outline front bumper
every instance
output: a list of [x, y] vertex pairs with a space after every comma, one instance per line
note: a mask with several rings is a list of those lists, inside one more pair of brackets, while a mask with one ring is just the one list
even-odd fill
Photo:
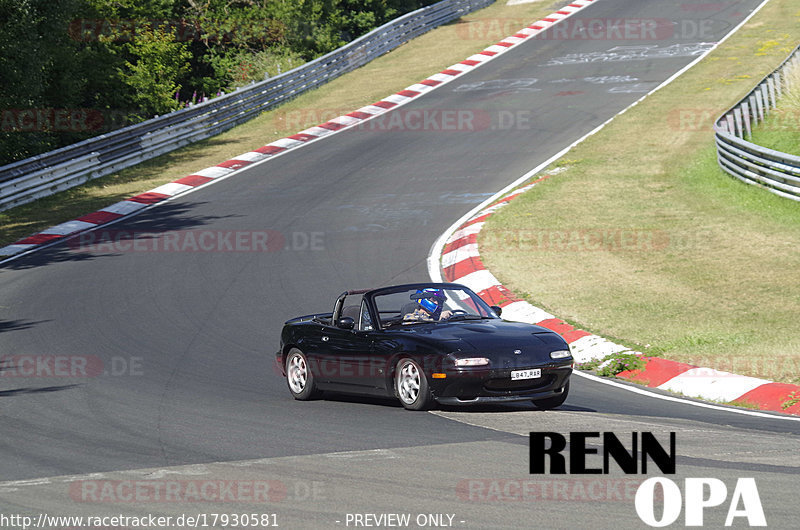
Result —
[[535, 366], [543, 371], [540, 378], [511, 381], [511, 370], [464, 370], [448, 372], [446, 378], [431, 380], [431, 390], [436, 401], [444, 405], [456, 405], [505, 403], [543, 399], [559, 396], [563, 392], [572, 372], [571, 363], [559, 365]]

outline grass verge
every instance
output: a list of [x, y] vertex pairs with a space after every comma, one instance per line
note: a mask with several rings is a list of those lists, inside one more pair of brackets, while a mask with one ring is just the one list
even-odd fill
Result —
[[[798, 204], [730, 178], [717, 167], [711, 127], [712, 119], [751, 90], [755, 83], [778, 65], [797, 44], [800, 9], [788, 2], [772, 1], [718, 49], [670, 85], [652, 95], [572, 150], [558, 165], [563, 170], [496, 213], [481, 232], [479, 242], [486, 265], [504, 284], [537, 306], [603, 336], [618, 338], [648, 355], [790, 383], [800, 383], [800, 328], [796, 325], [800, 307], [800, 283], [795, 278], [800, 266], [800, 208]], [[681, 119], [687, 109], [703, 121]]]
[[567, 1], [555, 0], [508, 6], [500, 2], [423, 35], [362, 67], [259, 117], [220, 135], [58, 194], [0, 213], [0, 247], [59, 223], [70, 220], [213, 165], [381, 99], [460, 61], [562, 7]]

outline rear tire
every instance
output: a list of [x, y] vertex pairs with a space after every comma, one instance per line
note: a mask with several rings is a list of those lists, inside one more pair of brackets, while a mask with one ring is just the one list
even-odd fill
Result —
[[300, 350], [296, 348], [292, 348], [287, 355], [286, 366], [286, 376], [289, 389], [294, 398], [298, 400], [310, 400], [319, 397], [321, 393], [316, 387], [313, 374], [312, 373], [306, 355]]
[[428, 383], [427, 378], [423, 370], [417, 362], [411, 359], [406, 358], [399, 361], [396, 367], [395, 375], [394, 379], [395, 383], [395, 392], [401, 403], [406, 409], [416, 411], [427, 410], [433, 403], [433, 398]]
[[563, 391], [560, 395], [549, 398], [538, 400], [533, 400], [533, 404], [538, 408], [543, 410], [547, 410], [556, 408], [562, 405], [566, 400], [568, 396], [569, 390], [569, 380], [564, 387]]

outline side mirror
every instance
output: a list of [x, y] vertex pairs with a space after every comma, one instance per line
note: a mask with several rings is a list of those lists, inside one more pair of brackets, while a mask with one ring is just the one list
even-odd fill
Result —
[[490, 307], [495, 313], [498, 317], [502, 314], [502, 309], [500, 306], [494, 305]]
[[354, 319], [350, 317], [341, 317], [336, 322], [336, 326], [341, 329], [350, 330], [354, 329], [355, 323]]

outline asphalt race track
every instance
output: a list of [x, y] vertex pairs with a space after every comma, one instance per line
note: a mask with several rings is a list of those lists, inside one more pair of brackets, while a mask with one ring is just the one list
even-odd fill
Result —
[[[294, 401], [272, 365], [282, 323], [290, 317], [328, 309], [340, 291], [427, 279], [426, 259], [430, 247], [443, 231], [468, 210], [651, 91], [742, 21], [760, 1], [720, 1], [713, 10], [681, 9], [681, 3], [658, 0], [600, 0], [574, 17], [584, 19], [653, 19], [677, 23], [657, 30], [655, 40], [537, 38], [384, 116], [249, 168], [235, 176], [145, 211], [107, 229], [142, 236], [142, 248], [105, 245], [93, 248], [69, 241], [3, 264], [0, 270], [0, 354], [13, 357], [0, 368], [0, 505], [2, 513], [66, 515], [161, 514], [258, 512], [273, 514], [282, 528], [330, 528], [354, 526], [347, 513], [403, 513], [441, 515], [420, 520], [425, 525], [470, 528], [641, 528], [632, 498], [581, 497], [574, 489], [581, 480], [643, 480], [644, 476], [582, 475], [567, 477], [573, 495], [550, 502], [519, 493], [521, 481], [529, 481], [528, 431], [613, 431], [624, 439], [632, 432], [651, 431], [662, 441], [677, 432], [678, 473], [671, 477], [682, 488], [685, 477], [716, 477], [727, 485], [729, 499], [739, 477], [755, 477], [769, 527], [793, 528], [799, 515], [795, 500], [800, 423], [771, 415], [755, 416], [661, 400], [574, 376], [570, 398], [560, 411], [540, 412], [519, 407], [410, 413], [394, 402], [343, 397], [303, 403]], [[172, 481], [272, 481], [268, 504], [239, 499], [197, 500], [115, 496], [92, 497], [95, 487], [127, 481]], [[234, 251], [160, 251], [146, 245], [176, 230], [243, 238]], [[38, 378], [16, 372], [12, 360], [58, 358], [81, 369]], [[269, 252], [248, 251], [247, 237], [265, 229], [270, 231]], [[729, 508], [706, 509], [706, 525], [722, 526]], [[421, 115], [427, 126], [410, 127]], [[461, 119], [454, 128], [445, 116]]]

